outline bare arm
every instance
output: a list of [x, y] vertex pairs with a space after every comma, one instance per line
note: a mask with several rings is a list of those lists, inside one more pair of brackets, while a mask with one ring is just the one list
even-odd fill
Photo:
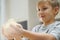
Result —
[[7, 39], [10, 40], [15, 40], [13, 39]]
[[21, 40], [21, 38], [20, 37], [16, 37], [13, 39], [7, 39], [10, 40]]
[[22, 35], [31, 39], [32, 40], [56, 40], [53, 35], [44, 33], [35, 33], [30, 31], [24, 30], [23, 29]]
[[13, 38], [15, 39], [13, 40], [21, 40], [21, 37], [17, 36]]

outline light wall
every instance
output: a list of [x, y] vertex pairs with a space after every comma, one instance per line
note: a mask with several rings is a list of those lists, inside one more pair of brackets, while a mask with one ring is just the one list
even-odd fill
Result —
[[29, 14], [28, 25], [28, 29], [30, 30], [39, 23], [39, 21], [37, 17], [36, 5], [36, 3], [40, 0], [29, 0]]
[[7, 12], [6, 10], [7, 14], [6, 12], [8, 19], [10, 18], [14, 18], [20, 20], [27, 20], [28, 18], [28, 0], [7, 0], [7, 8], [6, 6]]

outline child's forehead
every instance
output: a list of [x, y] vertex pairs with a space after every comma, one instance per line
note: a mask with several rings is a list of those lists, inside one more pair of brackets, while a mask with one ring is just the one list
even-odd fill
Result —
[[51, 6], [49, 2], [45, 1], [42, 1], [38, 3], [38, 7], [41, 7], [39, 6], [43, 7], [47, 6]]
[[37, 3], [39, 4], [38, 5], [46, 4], [50, 4], [50, 2], [48, 1], [41, 1]]

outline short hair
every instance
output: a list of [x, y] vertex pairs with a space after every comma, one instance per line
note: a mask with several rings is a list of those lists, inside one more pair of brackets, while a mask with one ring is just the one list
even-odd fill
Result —
[[59, 0], [40, 0], [38, 3], [39, 6], [40, 2], [44, 2], [42, 1], [47, 2], [48, 2], [53, 6], [51, 7], [56, 7], [56, 6], [60, 7], [60, 3]]

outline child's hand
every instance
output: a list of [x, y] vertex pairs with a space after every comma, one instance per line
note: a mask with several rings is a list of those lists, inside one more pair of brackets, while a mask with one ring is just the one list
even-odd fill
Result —
[[13, 19], [10, 19], [8, 22], [3, 25], [2, 30], [2, 34], [8, 39], [14, 39], [14, 36], [18, 35], [17, 34], [17, 33], [14, 28], [11, 27], [14, 26], [17, 24]]

